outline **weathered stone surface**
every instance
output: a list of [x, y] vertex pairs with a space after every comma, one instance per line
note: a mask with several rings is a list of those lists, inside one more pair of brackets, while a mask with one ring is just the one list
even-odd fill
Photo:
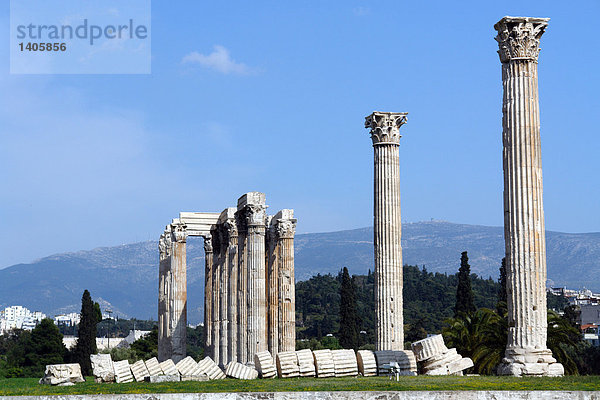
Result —
[[296, 354], [299, 370], [299, 375], [303, 377], [316, 377], [316, 370], [314, 362], [314, 358], [311, 349], [304, 349], [295, 352]]
[[441, 355], [434, 356], [423, 362], [423, 367], [424, 371], [436, 369], [453, 362], [462, 359], [461, 355], [457, 353], [455, 348], [449, 349], [449, 351]]
[[209, 357], [205, 357], [205, 358], [198, 362], [198, 366], [202, 372], [208, 376], [210, 380], [221, 379], [225, 379], [226, 377], [225, 373], [221, 370], [217, 364]]
[[384, 375], [389, 373], [391, 364], [394, 363], [400, 371], [396, 371], [401, 375], [417, 375], [417, 363], [413, 352], [408, 350], [391, 350], [389, 351], [376, 351], [374, 352], [377, 363], [377, 367], [379, 375]]
[[121, 361], [117, 361], [113, 363], [115, 374], [115, 379], [117, 383], [126, 383], [133, 382], [134, 380], [129, 363], [126, 359]]
[[407, 113], [374, 112], [365, 119], [365, 127], [370, 129], [374, 150], [374, 233], [375, 279], [376, 346], [376, 350], [402, 350], [404, 345], [403, 336], [403, 270], [401, 240], [400, 183], [399, 172], [399, 129], [407, 120]]
[[340, 349], [338, 350], [333, 350], [332, 355], [334, 363], [335, 373], [336, 377], [350, 376], [354, 376], [358, 375], [358, 367], [356, 355], [353, 349]]
[[176, 367], [181, 376], [184, 377], [184, 376], [189, 377], [205, 375], [198, 365], [198, 364], [191, 356], [187, 356], [187, 357], [177, 363]]
[[178, 374], [176, 375], [152, 375], [148, 377], [144, 378], [146, 382], [154, 383], [173, 382], [179, 382], [180, 380], [180, 375]]
[[150, 375], [144, 361], [140, 360], [131, 365], [131, 371], [134, 377], [135, 381], [139, 382], [144, 381], [146, 377], [150, 376]]
[[431, 369], [426, 371], [424, 375], [452, 375], [461, 372], [466, 369], [473, 367], [474, 365], [470, 358], [462, 358], [455, 360], [440, 367], [436, 369]]
[[182, 375], [181, 377], [181, 381], [208, 381], [209, 379], [207, 375], [203, 374], [199, 375], [187, 376]]
[[160, 363], [160, 366], [162, 371], [164, 375], [178, 375], [179, 373], [173, 361], [174, 360], [169, 359]]
[[442, 335], [434, 335], [416, 342], [412, 343], [411, 347], [414, 354], [418, 362], [427, 360], [432, 357], [446, 353], [448, 349], [445, 345]]
[[[500, 374], [519, 375], [549, 375], [548, 365], [556, 362], [547, 348], [546, 263], [545, 225], [544, 221], [539, 102], [537, 70], [540, 40], [548, 24], [548, 18], [504, 17], [494, 27], [498, 32], [497, 39], [502, 67], [503, 92], [503, 121], [504, 220], [507, 280], [507, 299], [509, 330], [505, 357], [498, 369]], [[561, 367], [553, 367], [553, 371], [559, 372]]]
[[335, 376], [335, 367], [331, 350], [327, 349], [317, 350], [313, 351], [314, 360], [315, 364], [316, 372], [318, 378], [326, 378]]
[[373, 376], [377, 375], [377, 364], [374, 352], [370, 350], [359, 350], [357, 353], [357, 360], [359, 373], [363, 376], [367, 377], [368, 376]]
[[258, 378], [258, 371], [251, 367], [242, 364], [237, 362], [230, 362], [227, 366], [225, 373], [228, 377], [237, 379], [250, 380]]
[[110, 354], [91, 354], [90, 358], [93, 374], [95, 378], [96, 382], [114, 382], [115, 378], [113, 363]]
[[154, 376], [163, 375], [163, 373], [159, 363], [156, 357], [154, 357], [150, 359], [145, 361], [145, 364], [148, 370], [150, 376]]
[[254, 364], [261, 378], [265, 379], [269, 378], [273, 378], [277, 376], [277, 370], [274, 362], [270, 352], [268, 350], [263, 352], [259, 352], [254, 355]]
[[72, 364], [61, 364], [47, 365], [45, 371], [44, 375], [39, 382], [40, 384], [59, 385], [63, 385], [67, 383], [76, 383], [85, 382], [81, 372], [80, 364], [74, 363]]
[[276, 359], [277, 372], [279, 378], [291, 378], [299, 376], [299, 368], [296, 355], [294, 351], [288, 352], [281, 352], [277, 354]]

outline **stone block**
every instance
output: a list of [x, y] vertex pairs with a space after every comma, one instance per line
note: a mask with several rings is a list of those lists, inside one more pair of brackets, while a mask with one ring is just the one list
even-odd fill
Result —
[[429, 370], [425, 372], [425, 375], [451, 375], [462, 371], [469, 368], [473, 367], [474, 364], [470, 358], [463, 358], [444, 365], [436, 369]]
[[316, 372], [318, 378], [326, 378], [335, 376], [335, 367], [331, 350], [327, 349], [317, 350], [313, 351], [313, 355], [315, 364]]
[[411, 347], [413, 351], [418, 362], [426, 360], [437, 355], [443, 354], [449, 350], [445, 345], [442, 335], [434, 335], [416, 342], [412, 343]]
[[260, 377], [264, 379], [273, 378], [277, 376], [277, 370], [275, 364], [271, 355], [269, 351], [262, 351], [264, 352], [259, 352], [254, 355], [254, 364], [258, 372]]
[[225, 379], [226, 377], [225, 373], [219, 367], [210, 357], [206, 357], [197, 363], [201, 371], [208, 376], [210, 380], [221, 379]]
[[373, 376], [377, 375], [377, 364], [374, 352], [370, 350], [359, 350], [357, 353], [357, 360], [359, 373], [363, 376]]
[[281, 352], [277, 354], [276, 359], [276, 364], [278, 376], [280, 378], [291, 378], [300, 376], [299, 367], [297, 361], [297, 357], [295, 351], [290, 351], [288, 352]]
[[381, 351], [375, 351], [374, 354], [376, 359], [378, 374], [381, 375], [386, 375], [390, 373], [390, 366], [393, 362], [396, 364], [400, 375], [414, 375], [417, 371], [417, 364], [415, 356], [413, 352], [409, 350], [385, 350]]
[[96, 382], [114, 382], [115, 378], [113, 363], [110, 354], [91, 354], [90, 358], [93, 374], [95, 378]]
[[549, 364], [548, 368], [548, 372], [547, 375], [550, 376], [555, 377], [564, 376], [564, 368], [562, 364], [558, 363], [552, 363], [554, 364]]
[[146, 377], [150, 375], [144, 361], [143, 360], [139, 360], [130, 366], [131, 370], [131, 371], [136, 382], [140, 382], [145, 380]]
[[335, 377], [354, 376], [358, 375], [358, 367], [356, 355], [353, 349], [341, 349], [339, 350], [333, 350], [332, 355], [334, 363]]
[[44, 376], [39, 381], [40, 384], [58, 385], [64, 385], [68, 383], [76, 383], [85, 382], [81, 372], [81, 366], [77, 363], [73, 363], [71, 364], [62, 364], [46, 365]]
[[225, 375], [231, 378], [247, 380], [252, 380], [258, 378], [258, 371], [251, 367], [242, 364], [237, 362], [232, 361], [228, 364], [226, 368]]
[[162, 371], [164, 375], [178, 375], [179, 373], [173, 360], [169, 359], [167, 359], [159, 364]]
[[152, 375], [145, 378], [146, 383], [147, 382], [153, 383], [174, 382], [179, 382], [180, 380], [180, 375], [178, 374], [176, 375]]
[[155, 357], [145, 361], [145, 364], [148, 370], [149, 375], [152, 376], [156, 376], [163, 375], [163, 373], [157, 358]]
[[299, 375], [303, 377], [316, 377], [316, 371], [314, 362], [314, 358], [311, 349], [304, 349], [295, 352], [296, 354], [299, 370]]
[[121, 361], [117, 361], [113, 363], [115, 374], [115, 381], [118, 383], [126, 383], [133, 382], [134, 380], [129, 363], [126, 359]]
[[183, 359], [176, 364], [176, 368], [182, 377], [184, 376], [188, 377], [205, 375], [200, 368], [195, 360], [191, 356], [187, 356], [187, 357]]
[[203, 374], [200, 375], [188, 376], [181, 375], [181, 381], [208, 381], [209, 379], [207, 375]]

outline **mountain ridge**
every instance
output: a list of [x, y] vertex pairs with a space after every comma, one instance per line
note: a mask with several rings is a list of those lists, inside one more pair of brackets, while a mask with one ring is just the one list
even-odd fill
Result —
[[[111, 306], [118, 315], [147, 319], [156, 318], [158, 277], [158, 250], [156, 241], [142, 242], [55, 254], [26, 263], [13, 265], [0, 270], [0, 308], [18, 304], [53, 315], [60, 312], [79, 311], [81, 294], [87, 288], [95, 299], [101, 299], [105, 307]], [[431, 272], [454, 273], [459, 269], [461, 251], [468, 251], [472, 272], [484, 277], [496, 278], [504, 250], [503, 227], [461, 224], [442, 221], [403, 223], [402, 230], [403, 264], [424, 266]], [[316, 274], [337, 273], [344, 265], [354, 274], [366, 274], [369, 269], [373, 269], [373, 227], [364, 227], [341, 231], [297, 234], [295, 242], [296, 280], [305, 280]], [[584, 233], [567, 233], [546, 231], [548, 275], [551, 285], [600, 290], [600, 232]], [[191, 322], [202, 321], [204, 270], [203, 242], [201, 238], [190, 238], [187, 243], [188, 271], [188, 312]]]

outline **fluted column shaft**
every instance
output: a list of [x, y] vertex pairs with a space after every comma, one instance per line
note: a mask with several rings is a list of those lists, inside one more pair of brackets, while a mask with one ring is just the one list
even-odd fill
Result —
[[279, 321], [278, 348], [280, 352], [291, 351], [295, 350], [296, 333], [295, 330], [295, 288], [294, 265], [294, 237], [293, 232], [286, 232], [286, 236], [280, 236], [279, 245], [279, 278], [278, 280], [279, 302], [278, 306], [279, 310]]
[[172, 338], [172, 356], [170, 357], [175, 363], [186, 357], [187, 300], [187, 276], [186, 253], [186, 240], [182, 239], [173, 242], [173, 254], [171, 258], [171, 266], [172, 272], [171, 276], [173, 280], [172, 287], [172, 294], [173, 304], [172, 308], [170, 326]]
[[258, 352], [267, 350], [267, 340], [266, 299], [266, 280], [265, 257], [265, 228], [264, 223], [260, 225], [248, 225], [248, 231], [247, 270], [248, 276], [247, 280], [248, 284], [247, 292], [248, 316], [248, 347], [247, 351], [248, 357], [248, 362], [253, 362], [253, 355]]
[[229, 242], [226, 231], [224, 226], [220, 226], [221, 243], [220, 250], [221, 255], [220, 259], [219, 298], [219, 317], [220, 343], [219, 348], [220, 352], [219, 359], [219, 365], [225, 366], [229, 363], [228, 354], [228, 349], [229, 345], [228, 338], [229, 331], [228, 308], [229, 271]]
[[229, 273], [228, 308], [228, 319], [229, 323], [228, 328], [228, 353], [227, 355], [228, 361], [237, 361], [238, 359], [237, 349], [238, 335], [237, 330], [238, 332], [238, 312], [237, 301], [238, 291], [237, 287], [238, 283], [238, 236], [234, 220], [230, 225], [228, 241], [228, 265]]
[[212, 277], [213, 253], [212, 238], [209, 236], [204, 237], [205, 261], [205, 282], [204, 305], [204, 321], [205, 343], [205, 353], [212, 358], [215, 356], [211, 353], [212, 349], [212, 301], [213, 292]]
[[219, 231], [216, 228], [210, 231], [213, 238], [213, 257], [212, 280], [213, 287], [212, 296], [212, 341], [213, 345], [212, 350], [213, 360], [217, 365], [221, 365], [221, 352], [220, 348], [221, 342], [221, 325], [220, 323], [221, 317], [220, 313], [221, 309], [221, 297], [220, 299], [221, 283], [222, 255], [221, 248], [221, 239]]
[[502, 69], [504, 91], [503, 108], [503, 141], [505, 237], [507, 268], [509, 324], [508, 347], [545, 349], [547, 332], [546, 290], [546, 265], [542, 175], [537, 75], [537, 63], [531, 60], [514, 60], [503, 64]]
[[404, 349], [403, 338], [403, 272], [401, 240], [400, 189], [399, 164], [399, 129], [406, 121], [406, 113], [386, 113], [376, 112], [366, 118], [365, 126], [371, 129], [371, 136], [374, 148], [374, 240], [375, 276], [376, 350], [400, 350]]
[[281, 351], [279, 348], [279, 263], [279, 245], [275, 226], [270, 226], [267, 231], [267, 278], [268, 282], [267, 289], [267, 296], [268, 304], [267, 308], [268, 318], [268, 351], [274, 356]]
[[171, 357], [172, 351], [171, 340], [169, 328], [170, 310], [171, 276], [171, 236], [170, 231], [165, 230], [159, 240], [159, 274], [158, 319], [158, 357], [161, 362]]
[[237, 350], [238, 362], [245, 364], [248, 360], [247, 353], [247, 327], [248, 323], [247, 316], [247, 254], [246, 250], [247, 246], [247, 223], [242, 211], [238, 210], [236, 214], [236, 220], [238, 228], [238, 273], [237, 277], [238, 281], [237, 286], [237, 334], [238, 338], [237, 345]]

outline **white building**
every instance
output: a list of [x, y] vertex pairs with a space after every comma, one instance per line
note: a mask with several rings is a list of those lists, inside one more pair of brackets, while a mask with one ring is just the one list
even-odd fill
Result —
[[60, 314], [55, 316], [54, 318], [54, 322], [56, 325], [65, 324], [63, 325], [73, 326], [78, 325], [80, 321], [80, 314], [76, 313], [69, 313], [67, 314]]
[[12, 306], [6, 308], [0, 312], [0, 334], [15, 329], [19, 329], [32, 330], [36, 325], [40, 323], [42, 319], [46, 318], [45, 314], [39, 311], [33, 312], [26, 308], [21, 306]]

